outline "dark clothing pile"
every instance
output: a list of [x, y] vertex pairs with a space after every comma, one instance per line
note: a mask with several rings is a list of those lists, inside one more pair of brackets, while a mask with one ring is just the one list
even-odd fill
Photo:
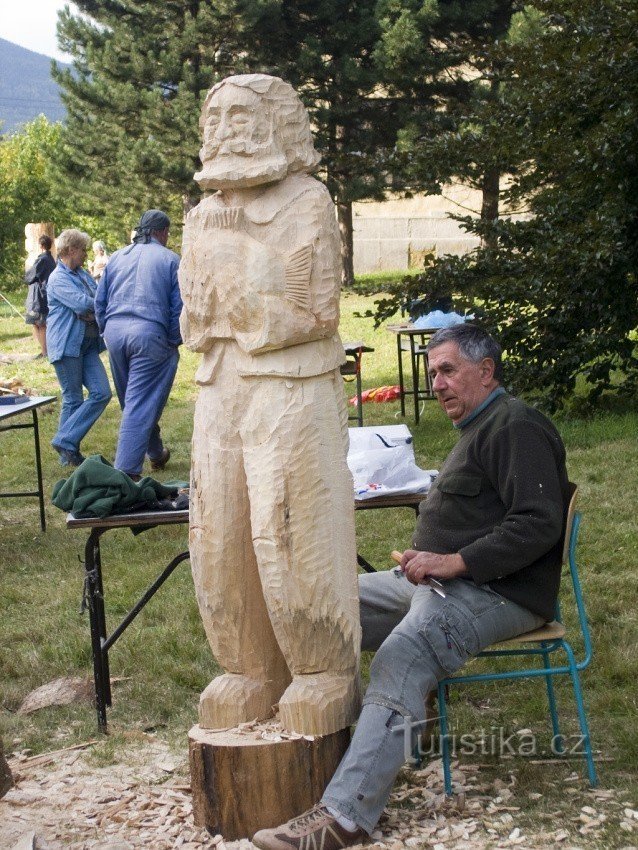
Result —
[[55, 506], [65, 511], [72, 512], [76, 518], [93, 517], [102, 518], [112, 514], [125, 513], [146, 510], [176, 510], [188, 508], [188, 502], [182, 494], [178, 494], [180, 483], [165, 485], [149, 477], [144, 477], [138, 482], [133, 481], [127, 474], [116, 469], [101, 455], [92, 455], [85, 460], [73, 473], [69, 478], [58, 481], [53, 488], [52, 501]]

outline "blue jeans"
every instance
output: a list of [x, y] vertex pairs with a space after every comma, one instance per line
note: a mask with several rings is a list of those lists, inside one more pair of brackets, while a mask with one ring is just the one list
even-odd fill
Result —
[[[79, 357], [66, 356], [53, 363], [62, 393], [62, 404], [58, 429], [51, 442], [54, 447], [74, 452], [79, 452], [81, 441], [105, 409], [112, 396], [106, 370], [100, 358], [97, 338], [85, 338], [82, 343]], [[88, 390], [88, 397], [84, 399], [83, 386]]]
[[414, 586], [397, 570], [361, 576], [359, 583], [363, 649], [377, 650], [370, 669], [370, 680], [357, 726], [349, 748], [323, 795], [322, 802], [334, 808], [367, 831], [372, 832], [388, 799], [396, 776], [405, 760], [404, 721], [417, 722], [425, 720], [425, 699], [441, 679], [457, 671], [473, 656], [490, 644], [538, 627], [543, 623], [542, 618], [497, 594], [486, 585], [478, 587], [471, 582], [458, 579], [445, 582], [446, 599], [442, 599], [425, 585]]
[[115, 387], [122, 411], [122, 418], [118, 438], [115, 467], [129, 474], [140, 474], [146, 453], [152, 459], [160, 459], [164, 448], [160, 433], [159, 420], [170, 393], [178, 365], [179, 355], [177, 347], [169, 343], [161, 326], [154, 322], [116, 318], [108, 320], [104, 333]]

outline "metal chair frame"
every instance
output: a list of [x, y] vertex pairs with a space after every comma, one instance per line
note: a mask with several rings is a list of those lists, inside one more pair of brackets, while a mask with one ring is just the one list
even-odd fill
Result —
[[[592, 787], [597, 785], [597, 776], [592, 752], [588, 721], [584, 705], [579, 673], [590, 664], [592, 657], [592, 646], [576, 559], [576, 550], [581, 520], [581, 514], [575, 510], [577, 488], [572, 484], [573, 491], [568, 513], [562, 563], [568, 565], [583, 643], [583, 657], [578, 661], [570, 643], [565, 638], [566, 630], [562, 624], [560, 604], [556, 605], [556, 620], [536, 630], [500, 643], [497, 648], [489, 648], [479, 653], [477, 657], [529, 657], [542, 659], [542, 667], [448, 677], [441, 680], [438, 687], [438, 702], [443, 770], [446, 795], [452, 794], [448, 721], [446, 694], [449, 687], [467, 683], [543, 677], [546, 685], [549, 711], [557, 754], [564, 750], [563, 741], [560, 731], [553, 681], [554, 676], [565, 675], [571, 677], [589, 780]], [[552, 667], [551, 655], [560, 650], [565, 651], [566, 663]], [[507, 644], [538, 643], [537, 647], [501, 648]]]

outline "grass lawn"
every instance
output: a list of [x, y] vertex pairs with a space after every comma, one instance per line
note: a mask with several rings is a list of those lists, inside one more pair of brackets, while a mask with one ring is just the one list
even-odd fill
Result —
[[[636, 801], [638, 762], [637, 710], [638, 706], [638, 617], [634, 600], [638, 535], [635, 504], [638, 493], [638, 413], [629, 410], [600, 413], [587, 419], [564, 416], [556, 420], [567, 446], [570, 477], [579, 484], [583, 516], [579, 562], [594, 640], [594, 661], [584, 676], [584, 688], [602, 787], [614, 788], [628, 805]], [[91, 670], [88, 618], [80, 613], [83, 571], [79, 561], [86, 533], [66, 531], [63, 512], [47, 506], [48, 532], [40, 533], [36, 499], [3, 499], [0, 505], [0, 725], [6, 751], [29, 748], [35, 752], [56, 749], [96, 737], [95, 711], [85, 703], [45, 709], [25, 717], [15, 713], [30, 690], [59, 676], [87, 676]], [[135, 732], [151, 730], [182, 751], [186, 732], [196, 719], [198, 694], [219, 670], [211, 656], [199, 618], [187, 561], [182, 564], [111, 652], [111, 675], [123, 678], [114, 688], [114, 707], [109, 713], [110, 735], [92, 753], [101, 764], [117, 758]], [[112, 629], [162, 566], [186, 546], [186, 527], [156, 528], [134, 539], [128, 531], [109, 532], [102, 542], [108, 623]], [[512, 683], [465, 687], [452, 695], [451, 718], [455, 731], [489, 738], [494, 729], [532, 729], [545, 749], [550, 739], [544, 691], [538, 684]], [[530, 821], [541, 821], [550, 801], [562, 803], [566, 824], [577, 816], [589, 793], [583, 779], [571, 784], [578, 792], [564, 796], [564, 780], [575, 770], [581, 777], [583, 765], [573, 759], [564, 764], [539, 764], [540, 758], [519, 758], [502, 763], [488, 755], [471, 756], [489, 776], [506, 778], [516, 769], [517, 785], [511, 805], [526, 807]], [[173, 458], [159, 480], [188, 479], [192, 414], [196, 391], [193, 379], [198, 356], [184, 350], [173, 392], [161, 424]], [[342, 339], [363, 340], [376, 351], [363, 357], [364, 388], [396, 383], [396, 337], [354, 314], [370, 308], [374, 298], [348, 293], [342, 299]], [[389, 566], [389, 551], [408, 545], [414, 521], [411, 510], [366, 511], [357, 515], [358, 548], [373, 565]], [[419, 426], [408, 417], [420, 466], [438, 468], [456, 439], [451, 426], [436, 404], [427, 402]], [[31, 431], [14, 431], [0, 437], [0, 489], [24, 489], [34, 481]], [[1, 378], [16, 376], [39, 394], [58, 394], [55, 372], [46, 360], [19, 360], [10, 364], [0, 362]], [[26, 326], [3, 305], [0, 309], [0, 355], [36, 355], [36, 347]], [[114, 400], [83, 442], [82, 451], [113, 458], [120, 414]], [[49, 443], [55, 429], [58, 406], [40, 416], [46, 491], [64, 474]], [[608, 848], [631, 845], [632, 837], [611, 823], [593, 837], [577, 836], [579, 846]], [[571, 690], [562, 680], [557, 684], [559, 707], [567, 735], [578, 732]], [[366, 404], [364, 424], [387, 424], [400, 421], [398, 404]], [[348, 395], [354, 395], [354, 384], [347, 384]], [[542, 794], [530, 802], [529, 792]]]

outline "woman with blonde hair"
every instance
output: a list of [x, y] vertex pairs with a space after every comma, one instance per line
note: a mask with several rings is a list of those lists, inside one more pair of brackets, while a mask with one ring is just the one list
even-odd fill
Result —
[[[83, 267], [91, 240], [87, 233], [74, 229], [67, 229], [62, 232], [56, 241], [58, 264], [49, 277], [47, 288], [49, 311], [47, 326], [47, 344], [48, 356], [55, 369], [62, 392], [62, 404], [58, 430], [51, 443], [59, 454], [61, 465], [78, 466], [85, 458], [80, 451], [81, 440], [103, 412], [111, 397], [109, 381], [99, 353], [105, 349], [95, 321], [94, 306], [96, 283]], [[83, 386], [88, 390], [88, 396], [84, 399]]]

